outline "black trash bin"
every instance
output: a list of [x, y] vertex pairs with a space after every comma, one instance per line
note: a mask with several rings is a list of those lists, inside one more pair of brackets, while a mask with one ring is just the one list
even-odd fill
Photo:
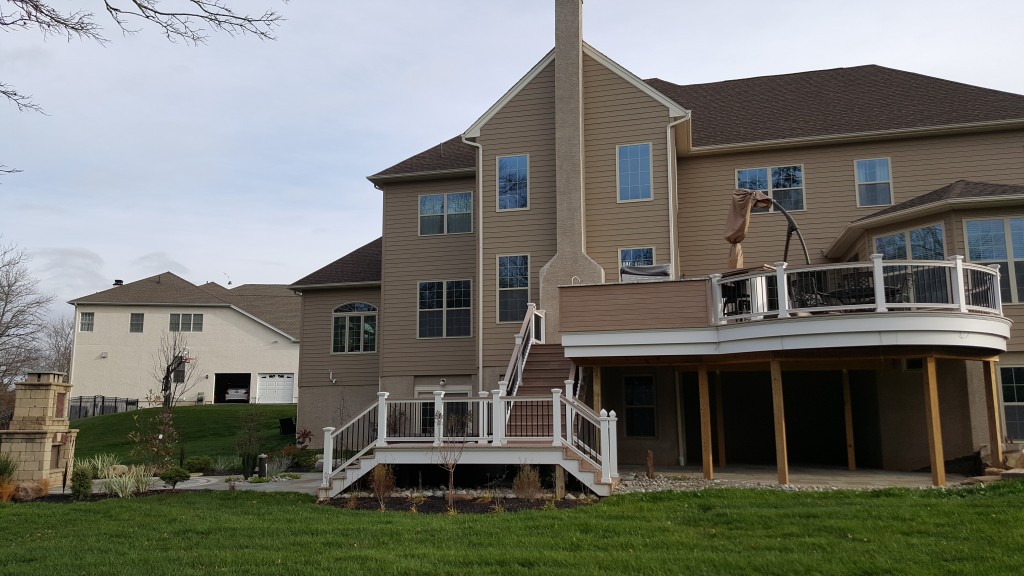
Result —
[[282, 435], [295, 435], [296, 431], [296, 425], [295, 418], [283, 418], [279, 419], [280, 433]]

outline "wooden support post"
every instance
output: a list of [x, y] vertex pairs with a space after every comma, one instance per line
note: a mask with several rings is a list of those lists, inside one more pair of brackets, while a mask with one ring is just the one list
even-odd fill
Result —
[[784, 412], [782, 374], [780, 362], [776, 359], [772, 359], [770, 363], [773, 403], [775, 436], [777, 461], [778, 483], [785, 485], [789, 483], [788, 459], [787, 454]]
[[1000, 411], [998, 380], [996, 376], [996, 365], [994, 361], [982, 361], [984, 376], [984, 382], [989, 432], [988, 436], [993, 467], [1003, 465], [1002, 432], [1002, 415]]
[[849, 470], [856, 471], [855, 443], [854, 438], [853, 417], [849, 374], [848, 370], [842, 369], [842, 380], [844, 404], [844, 411], [847, 453], [848, 466]]
[[716, 372], [715, 385], [716, 396], [715, 403], [716, 417], [718, 467], [723, 468], [727, 466], [726, 457], [724, 413], [723, 393], [720, 373]]
[[937, 384], [936, 359], [929, 356], [926, 360], [926, 369], [924, 385], [925, 391], [926, 418], [928, 431], [928, 441], [932, 481], [934, 486], [944, 486], [946, 482], [945, 476], [943, 446], [942, 441]]
[[594, 367], [593, 378], [593, 410], [598, 413], [602, 410], [602, 368], [599, 366]]
[[707, 480], [713, 480], [714, 476], [713, 471], [711, 427], [708, 375], [706, 366], [701, 365], [698, 369], [698, 373], [701, 431], [703, 476]]
[[564, 499], [566, 495], [565, 472], [564, 468], [560, 465], [555, 465], [555, 498], [559, 500]]

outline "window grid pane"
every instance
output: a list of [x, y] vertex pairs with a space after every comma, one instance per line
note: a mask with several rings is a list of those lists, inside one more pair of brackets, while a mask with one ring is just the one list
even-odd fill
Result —
[[653, 437], [657, 436], [655, 383], [653, 376], [628, 376], [623, 379], [624, 390], [626, 435], [630, 437]]
[[654, 264], [653, 255], [653, 248], [634, 248], [632, 249], [624, 249], [620, 251], [621, 266], [648, 266]]
[[203, 332], [203, 314], [193, 314], [192, 319], [191, 332]]
[[94, 312], [82, 312], [80, 318], [80, 332], [92, 332], [94, 328]]
[[881, 159], [859, 160], [855, 161], [855, 176], [857, 185], [858, 201], [860, 206], [888, 205], [892, 203], [891, 194], [891, 179], [888, 159]]
[[353, 302], [341, 305], [334, 309], [332, 332], [332, 353], [353, 353], [376, 352], [376, 317], [377, 307], [364, 302]]
[[651, 169], [650, 144], [620, 145], [618, 149], [619, 193], [619, 201], [647, 200], [651, 198]]
[[169, 331], [175, 332], [180, 331], [180, 314], [174, 314], [170, 314]]
[[465, 280], [439, 282], [419, 282], [419, 318], [418, 338], [460, 337], [471, 336], [471, 304], [472, 300], [471, 281]]
[[499, 256], [498, 261], [498, 322], [517, 322], [522, 320], [525, 316], [529, 295], [529, 255], [515, 255], [513, 256]]
[[142, 333], [144, 326], [144, 313], [130, 313], [130, 327], [129, 329], [130, 333]]
[[[787, 210], [805, 210], [802, 165], [793, 166], [780, 166], [768, 168], [742, 169], [736, 171], [736, 183], [737, 189], [745, 189], [763, 191]], [[752, 208], [751, 213], [775, 211], [775, 206], [768, 208]]]
[[943, 233], [943, 226], [940, 224], [910, 231], [911, 259], [920, 260], [942, 260], [946, 257], [944, 256]]
[[528, 160], [526, 155], [502, 157], [498, 159], [498, 210], [524, 209], [528, 207]]

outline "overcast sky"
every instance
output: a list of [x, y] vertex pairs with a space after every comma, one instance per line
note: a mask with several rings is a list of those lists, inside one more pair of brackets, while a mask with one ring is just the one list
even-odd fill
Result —
[[[108, 288], [115, 278], [132, 281], [169, 270], [197, 283], [291, 283], [380, 235], [381, 195], [365, 177], [465, 130], [553, 46], [553, 0], [375, 0], [370, 2], [307, 0], [227, 0], [238, 11], [271, 5], [285, 17], [274, 42], [212, 34], [208, 43], [197, 47], [169, 43], [150, 27], [128, 38], [110, 24], [99, 0], [54, 1], [55, 6], [95, 9], [110, 44], [46, 39], [33, 30], [6, 32], [0, 36], [0, 80], [34, 97], [48, 115], [23, 112], [0, 100], [0, 163], [24, 172], [0, 177], [0, 235], [30, 252], [32, 270], [63, 312], [72, 309], [62, 302]], [[584, 9], [584, 39], [638, 76], [688, 84], [868, 64], [877, 64], [1024, 95], [1024, 49], [1019, 38], [1024, 6], [1020, 0], [759, 1], [587, 0]]]

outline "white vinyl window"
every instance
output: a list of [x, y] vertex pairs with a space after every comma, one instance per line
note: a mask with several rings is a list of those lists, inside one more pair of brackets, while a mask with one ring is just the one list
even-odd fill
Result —
[[944, 246], [944, 232], [942, 223], [932, 225], [881, 236], [875, 237], [875, 251], [883, 255], [884, 260], [941, 260], [945, 259]]
[[618, 202], [625, 202], [650, 200], [652, 196], [652, 172], [651, 145], [646, 143], [617, 146], [617, 160]]
[[[741, 169], [736, 171], [736, 189], [761, 190], [788, 211], [805, 210], [803, 169], [803, 165], [791, 165], [760, 168]], [[775, 210], [774, 204], [771, 208], [753, 208], [751, 212], [767, 212]]]
[[471, 307], [472, 297], [470, 280], [457, 280], [453, 281], [427, 281], [418, 283], [418, 338], [442, 338], [467, 337], [472, 335]]
[[1007, 436], [1016, 441], [1024, 440], [1024, 367], [1010, 367], [1002, 366], [1000, 370], [1000, 379], [1002, 387], [1006, 430]]
[[80, 325], [79, 330], [82, 332], [92, 332], [94, 329], [94, 312], [82, 312], [80, 315]]
[[657, 437], [657, 430], [655, 380], [652, 375], [624, 376], [623, 386], [624, 392], [626, 437]]
[[458, 234], [472, 232], [472, 193], [468, 192], [424, 195], [419, 196], [419, 235], [431, 235]]
[[529, 209], [529, 160], [527, 155], [497, 157], [497, 211], [518, 210]]
[[620, 267], [625, 266], [649, 266], [654, 264], [654, 249], [651, 247], [645, 247], [643, 248], [628, 248], [619, 250]]
[[170, 315], [169, 330], [172, 332], [203, 332], [203, 314], [172, 313]]
[[511, 255], [509, 256], [498, 256], [498, 322], [521, 322], [525, 317], [529, 295], [529, 255]]
[[332, 343], [332, 353], [371, 353], [376, 352], [377, 328], [377, 307], [363, 302], [353, 302], [336, 307], [333, 312]]
[[129, 333], [143, 333], [144, 329], [144, 313], [131, 313], [130, 318]]
[[888, 158], [880, 158], [876, 159], [855, 160], [855, 174], [858, 206], [864, 207], [890, 205], [892, 201], [890, 163]]
[[964, 227], [969, 261], [989, 265], [995, 264], [999, 265], [1001, 273], [1000, 285], [1002, 302], [1013, 303], [1024, 301], [1024, 217], [1013, 218], [964, 220]]

